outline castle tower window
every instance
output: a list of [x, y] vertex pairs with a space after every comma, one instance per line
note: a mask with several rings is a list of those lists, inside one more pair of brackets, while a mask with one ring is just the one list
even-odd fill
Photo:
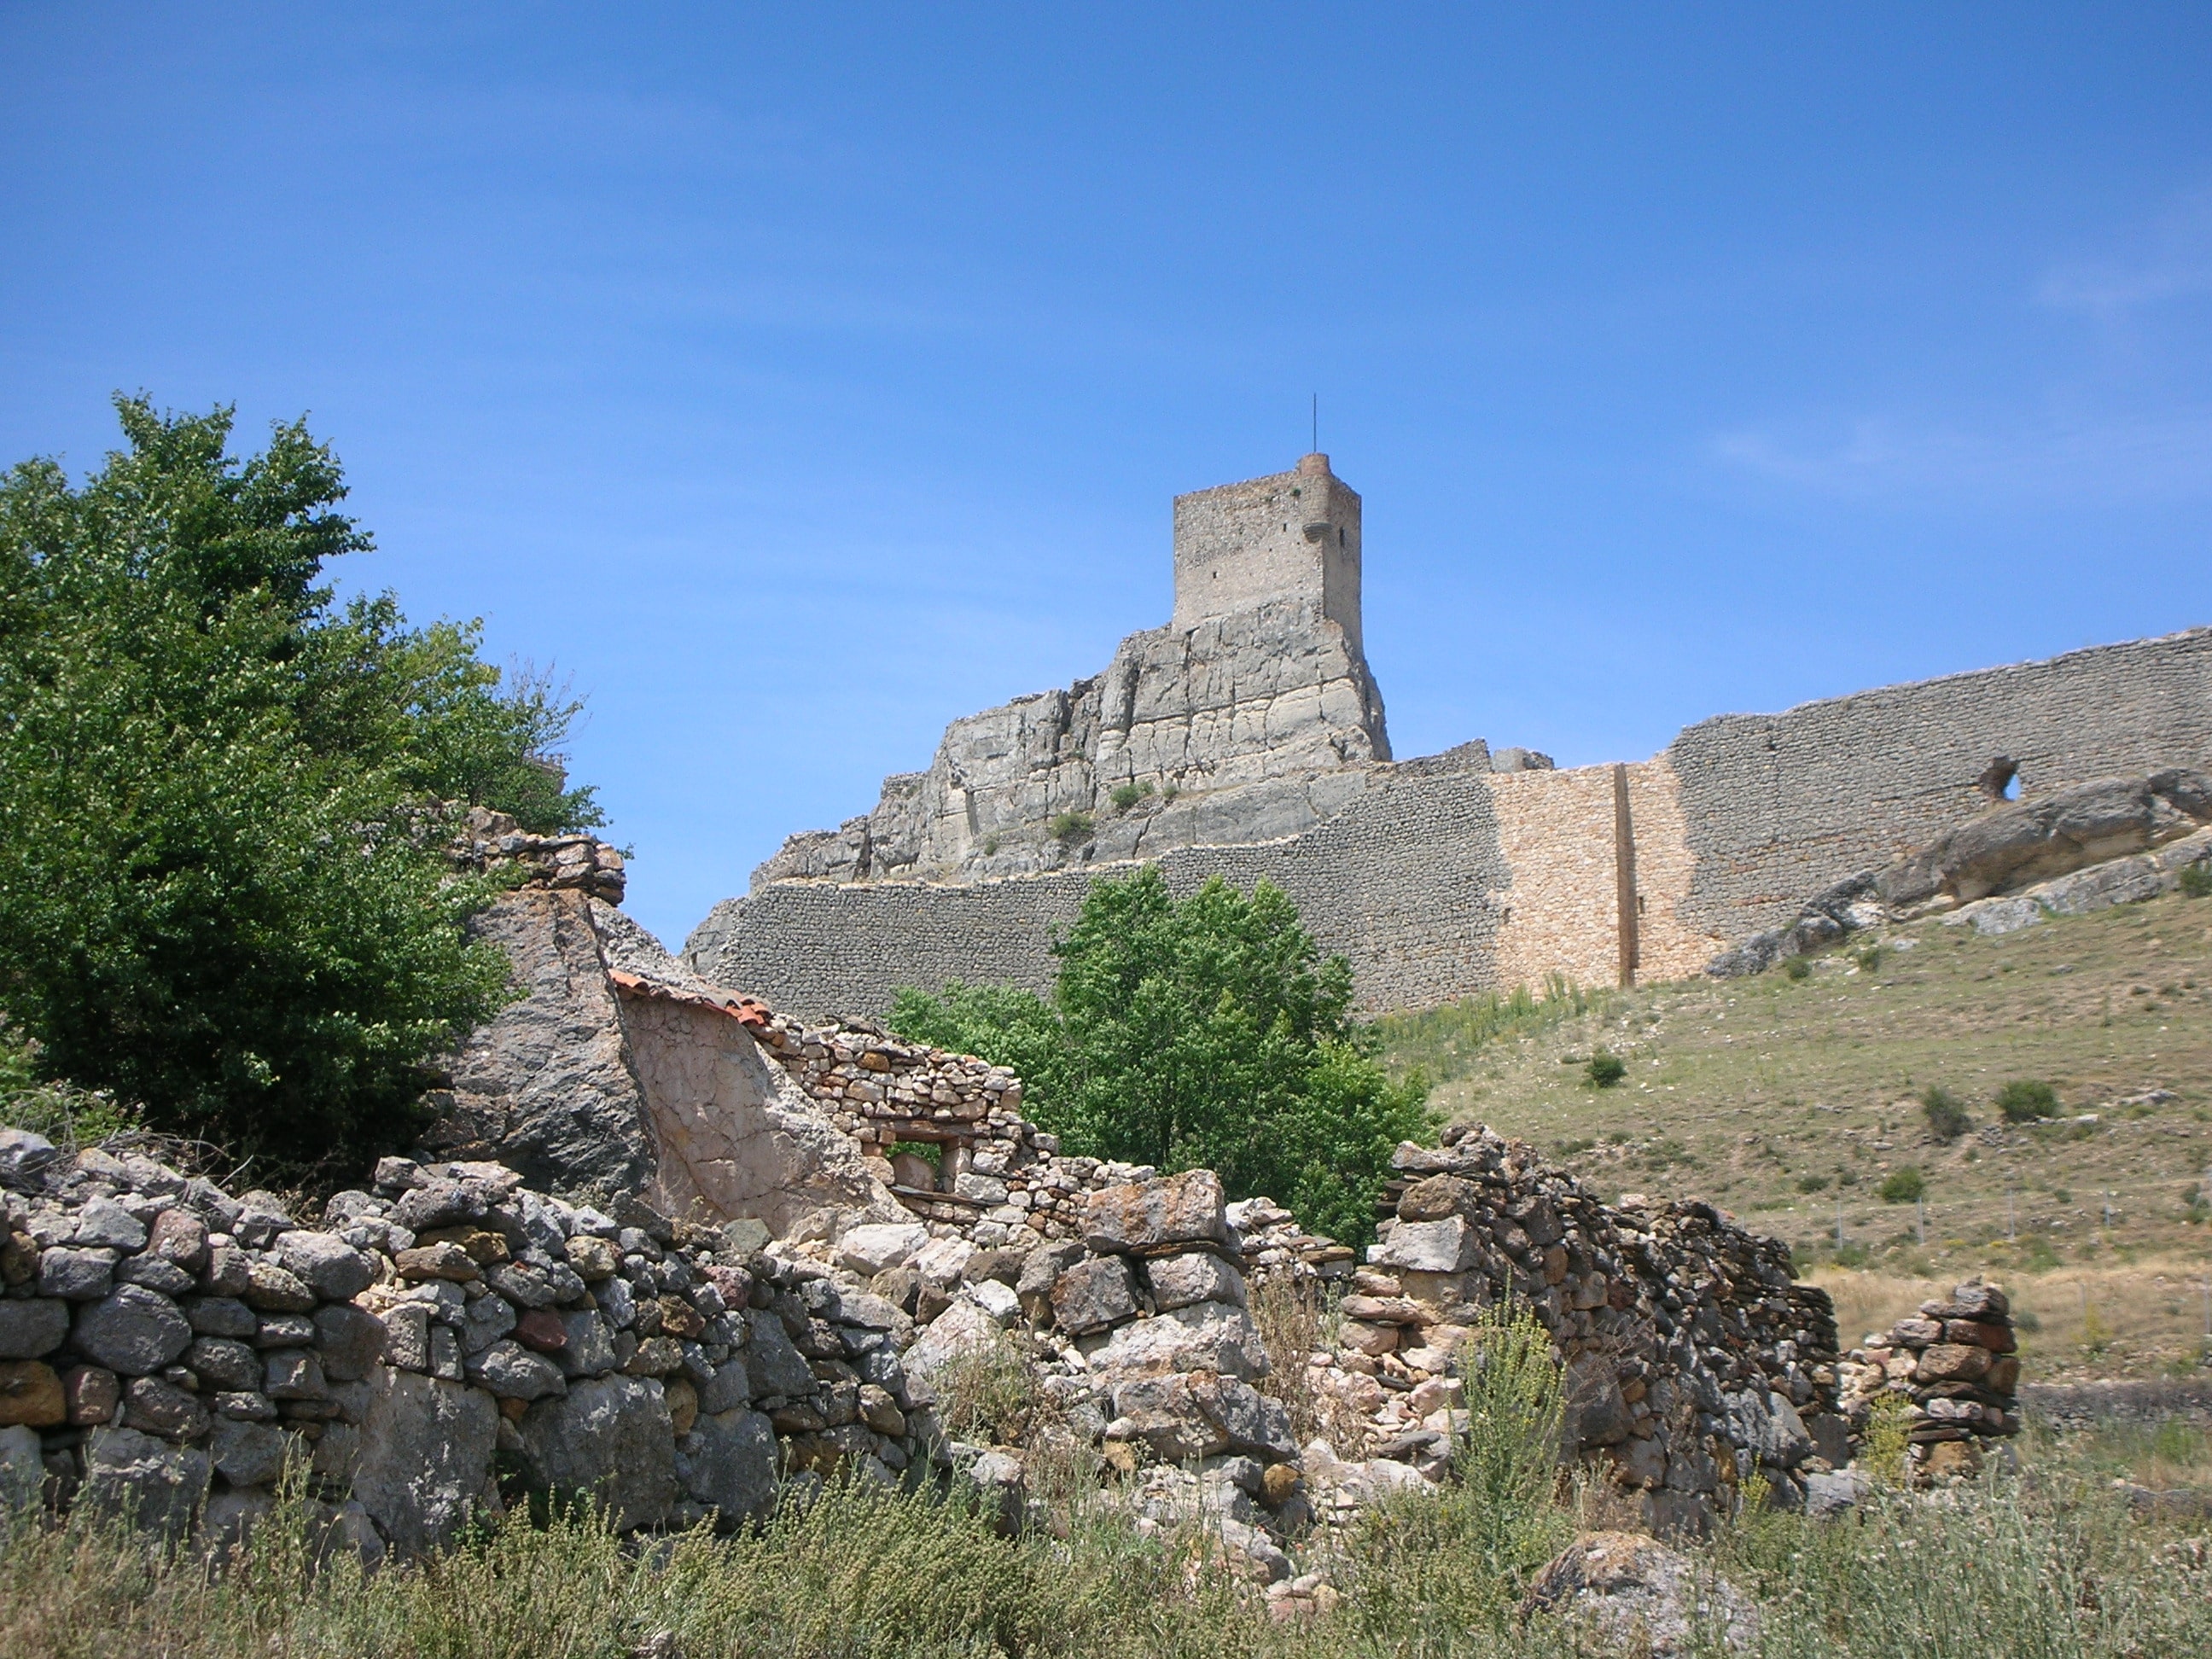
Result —
[[2016, 800], [2020, 794], [2018, 764], [2008, 757], [2001, 755], [1993, 759], [1977, 781], [1977, 787], [1987, 796], [1995, 800]]

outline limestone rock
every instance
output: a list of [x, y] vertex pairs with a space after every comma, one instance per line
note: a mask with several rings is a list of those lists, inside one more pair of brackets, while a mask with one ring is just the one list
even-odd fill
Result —
[[79, 1500], [105, 1516], [131, 1513], [140, 1526], [169, 1538], [180, 1539], [189, 1533], [209, 1488], [211, 1468], [209, 1454], [200, 1447], [176, 1445], [131, 1428], [110, 1426], [94, 1429], [86, 1440], [84, 1486]]
[[1127, 1261], [1118, 1255], [1107, 1255], [1080, 1261], [1063, 1273], [1051, 1288], [1050, 1299], [1054, 1325], [1066, 1335], [1076, 1336], [1093, 1333], [1135, 1316], [1137, 1310], [1133, 1278]]
[[930, 1243], [927, 1229], [919, 1223], [872, 1223], [848, 1230], [838, 1241], [839, 1263], [866, 1278], [906, 1262]]
[[1524, 1616], [1541, 1611], [1587, 1623], [1600, 1639], [1620, 1650], [1649, 1653], [1655, 1659], [1682, 1659], [1708, 1650], [1705, 1643], [1715, 1637], [1728, 1651], [1748, 1650], [1759, 1633], [1756, 1607], [1741, 1592], [1650, 1537], [1620, 1531], [1583, 1534], [1539, 1573], [1522, 1606]]
[[467, 1521], [489, 1472], [500, 1417], [491, 1395], [457, 1382], [379, 1367], [370, 1378], [370, 1402], [363, 1420], [351, 1491], [394, 1548], [404, 1556], [448, 1542]]
[[1245, 1309], [1218, 1303], [1199, 1303], [1122, 1326], [1109, 1335], [1085, 1338], [1083, 1343], [1092, 1370], [1102, 1374], [1207, 1370], [1248, 1381], [1266, 1375], [1270, 1364], [1258, 1332]]
[[1144, 1251], [1176, 1243], [1226, 1243], [1229, 1238], [1220, 1178], [1211, 1170], [1199, 1170], [1169, 1177], [1103, 1188], [1090, 1194], [1086, 1201], [1085, 1243], [1099, 1253]]
[[658, 1524], [666, 1520], [676, 1498], [673, 1425], [660, 1383], [647, 1379], [615, 1375], [579, 1382], [562, 1398], [539, 1401], [522, 1419], [519, 1431], [525, 1461], [535, 1486], [556, 1492], [586, 1493], [609, 1507], [617, 1525], [626, 1529]]
[[1144, 1267], [1157, 1309], [1165, 1310], [1210, 1300], [1243, 1307], [1249, 1296], [1243, 1274], [1221, 1257], [1206, 1250], [1147, 1260]]

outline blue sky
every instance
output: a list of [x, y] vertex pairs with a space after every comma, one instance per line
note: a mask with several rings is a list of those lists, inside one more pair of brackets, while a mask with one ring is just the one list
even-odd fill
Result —
[[2183, 6], [1167, 6], [653, 7], [0, 4], [0, 459], [48, 453], [85, 469], [114, 441], [108, 392], [139, 387], [175, 408], [235, 401], [246, 440], [301, 410], [338, 448], [378, 546], [344, 580], [396, 589], [412, 616], [485, 616], [493, 654], [554, 664], [592, 700], [573, 757], [636, 851], [630, 908], [673, 943], [787, 833], [866, 811], [883, 773], [924, 766], [947, 719], [1101, 669], [1121, 635], [1167, 618], [1170, 496], [1291, 465], [1318, 393], [1323, 447], [1366, 501], [1366, 638], [1401, 757], [1483, 736], [1579, 763], [1649, 755], [1695, 720], [2212, 621], [2212, 9]]

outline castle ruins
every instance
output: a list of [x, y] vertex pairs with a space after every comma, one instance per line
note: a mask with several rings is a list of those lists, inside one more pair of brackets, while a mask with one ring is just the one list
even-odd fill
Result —
[[1434, 757], [1395, 760], [1361, 630], [1361, 499], [1315, 453], [1291, 471], [1186, 495], [1175, 501], [1173, 619], [1125, 639], [1103, 674], [951, 722], [927, 770], [887, 778], [876, 809], [834, 830], [797, 835], [693, 931], [684, 955], [698, 973], [806, 1017], [880, 1014], [898, 985], [1010, 981], [1043, 990], [1053, 978], [1052, 936], [1073, 919], [1093, 878], [1154, 860], [1180, 891], [1218, 873], [1243, 888], [1263, 878], [1287, 890], [1324, 949], [1347, 956], [1370, 1012], [1415, 1007], [1561, 975], [1584, 985], [1689, 975], [1752, 935], [1786, 925], [1815, 893], [1922, 846], [2014, 790], [2026, 799], [2121, 774], [2212, 765], [2212, 628], [1807, 703], [1777, 715], [1720, 715], [1690, 726], [1650, 760], [1560, 770], [1542, 756], [1473, 741]]

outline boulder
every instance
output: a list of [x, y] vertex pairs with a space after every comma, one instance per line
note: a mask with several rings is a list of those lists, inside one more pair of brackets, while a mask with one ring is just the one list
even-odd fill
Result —
[[348, 1302], [319, 1308], [314, 1315], [315, 1339], [326, 1376], [333, 1382], [355, 1382], [368, 1378], [371, 1369], [381, 1357], [386, 1339], [385, 1325], [375, 1316]]
[[208, 1452], [201, 1447], [179, 1445], [129, 1427], [102, 1426], [90, 1431], [84, 1445], [85, 1479], [79, 1499], [95, 1514], [106, 1516], [131, 1516], [138, 1526], [173, 1540], [188, 1534], [209, 1489], [211, 1465]]
[[1607, 1647], [1647, 1654], [1653, 1659], [1684, 1659], [1710, 1651], [1716, 1642], [1728, 1651], [1747, 1651], [1759, 1638], [1757, 1609], [1740, 1591], [1649, 1536], [1621, 1532], [1594, 1532], [1580, 1535], [1539, 1573], [1522, 1606], [1523, 1619], [1542, 1612], [1580, 1623]]
[[412, 1555], [449, 1541], [466, 1522], [488, 1475], [500, 1417], [492, 1396], [478, 1389], [415, 1373], [378, 1367], [369, 1380], [371, 1399], [362, 1423], [351, 1490], [395, 1550]]
[[292, 1437], [269, 1425], [218, 1418], [215, 1422], [209, 1448], [216, 1470], [233, 1487], [264, 1486], [273, 1483], [281, 1473], [287, 1451], [294, 1443]]
[[1102, 1254], [1148, 1251], [1175, 1243], [1229, 1243], [1225, 1201], [1219, 1177], [1211, 1170], [1199, 1170], [1172, 1176], [1102, 1188], [1089, 1194], [1086, 1202], [1085, 1239], [1090, 1249]]
[[927, 1228], [918, 1223], [872, 1223], [847, 1230], [837, 1243], [838, 1260], [842, 1265], [866, 1279], [906, 1262], [930, 1243]]
[[111, 1249], [81, 1249], [57, 1247], [44, 1250], [40, 1256], [38, 1289], [40, 1296], [76, 1302], [94, 1301], [107, 1295], [112, 1287], [117, 1254]]
[[1433, 1220], [1398, 1220], [1388, 1238], [1370, 1247], [1367, 1258], [1372, 1266], [1408, 1272], [1449, 1274], [1462, 1272], [1475, 1265], [1481, 1257], [1481, 1239], [1464, 1217], [1453, 1215]]
[[22, 1425], [0, 1428], [0, 1519], [4, 1519], [9, 1510], [39, 1502], [46, 1477], [40, 1437], [35, 1430]]
[[210, 1413], [198, 1395], [189, 1392], [161, 1377], [143, 1376], [132, 1379], [125, 1390], [123, 1419], [126, 1426], [143, 1430], [175, 1441], [195, 1440], [207, 1432], [210, 1424]]
[[777, 1460], [775, 1434], [767, 1416], [740, 1407], [717, 1413], [701, 1412], [690, 1431], [678, 1443], [675, 1454], [676, 1479], [691, 1500], [719, 1510], [724, 1523], [765, 1517], [773, 1508], [777, 1489]]
[[811, 1392], [815, 1385], [811, 1368], [804, 1356], [799, 1353], [780, 1320], [770, 1313], [750, 1320], [750, 1337], [745, 1360], [756, 1398], [791, 1397]]
[[665, 1522], [675, 1501], [674, 1430], [663, 1389], [657, 1381], [617, 1374], [577, 1382], [563, 1398], [542, 1401], [525, 1415], [519, 1427], [522, 1455], [532, 1485], [542, 1490], [586, 1495], [606, 1505], [618, 1527], [628, 1529]]
[[140, 1286], [125, 1285], [78, 1313], [72, 1338], [77, 1350], [96, 1364], [125, 1376], [149, 1375], [174, 1362], [194, 1337], [191, 1324], [175, 1304], [158, 1293]]
[[87, 1201], [78, 1213], [75, 1243], [85, 1247], [108, 1247], [130, 1254], [142, 1249], [148, 1240], [147, 1226], [112, 1199], [95, 1197]]
[[501, 1399], [535, 1401], [567, 1393], [568, 1385], [559, 1366], [551, 1360], [511, 1340], [500, 1340], [467, 1361], [469, 1376]]

